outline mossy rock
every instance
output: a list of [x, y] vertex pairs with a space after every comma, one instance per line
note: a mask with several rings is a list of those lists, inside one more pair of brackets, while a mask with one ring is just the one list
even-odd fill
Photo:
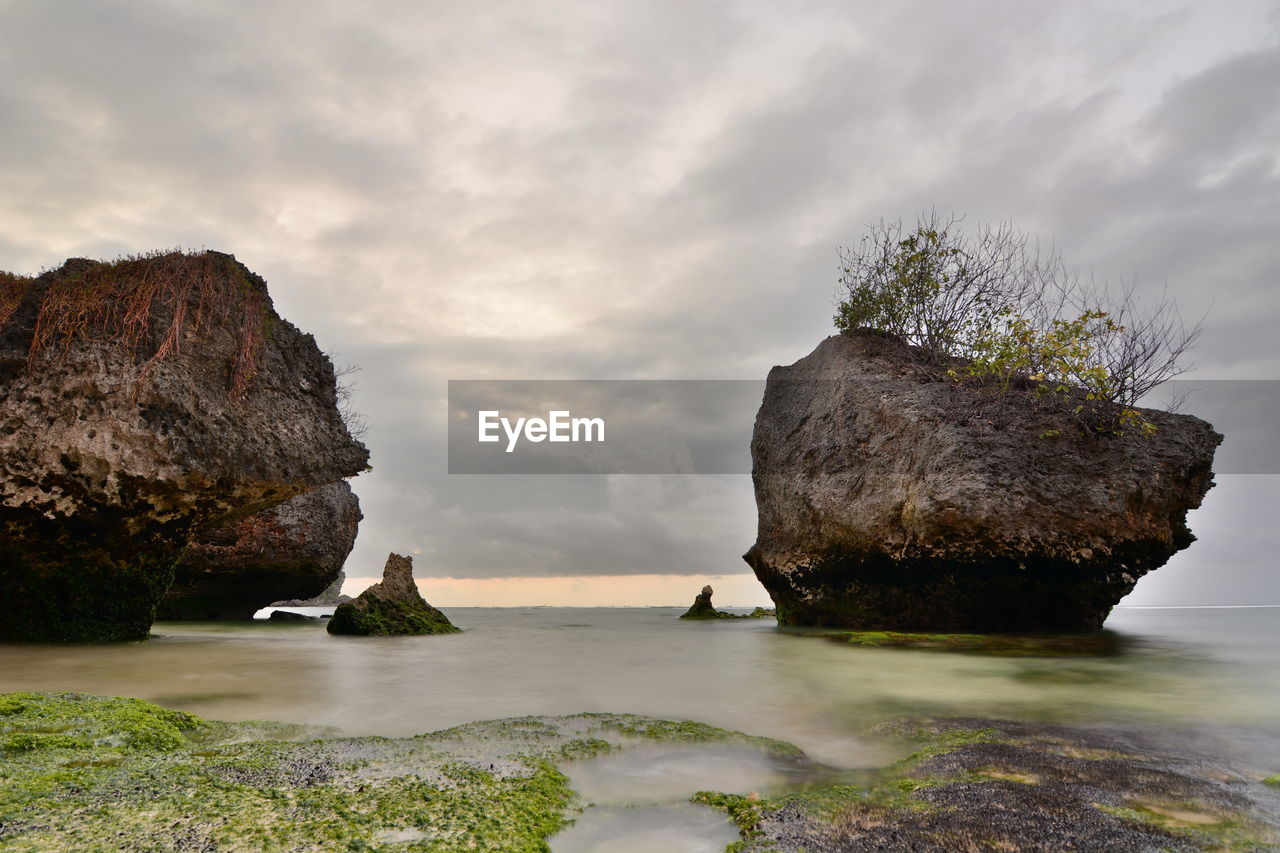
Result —
[[712, 587], [708, 585], [703, 587], [702, 591], [697, 595], [693, 604], [680, 618], [690, 620], [710, 620], [727, 619], [750, 618], [745, 614], [734, 614], [717, 610], [711, 605], [711, 597], [713, 593]]
[[360, 609], [354, 602], [339, 605], [327, 625], [329, 633], [342, 635], [385, 636], [448, 634], [461, 632], [441, 611], [423, 602], [420, 607], [394, 602], [383, 601]]
[[192, 714], [164, 708], [137, 699], [61, 694], [12, 693], [0, 696], [0, 753], [9, 754], [55, 749], [77, 749], [112, 748], [129, 751], [172, 751], [187, 745], [187, 735], [199, 729], [203, 722]]
[[412, 559], [391, 553], [385, 566], [382, 581], [371, 586], [353, 601], [338, 606], [327, 625], [329, 634], [371, 636], [395, 636], [444, 634], [460, 632], [444, 614], [427, 603], [419, 593], [412, 575]]

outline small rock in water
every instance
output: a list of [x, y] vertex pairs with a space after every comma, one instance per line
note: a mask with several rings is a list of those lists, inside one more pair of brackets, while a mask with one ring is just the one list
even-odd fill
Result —
[[268, 618], [269, 621], [280, 622], [298, 623], [305, 622], [316, 622], [321, 621], [319, 617], [304, 614], [285, 610], [273, 610]]
[[411, 558], [391, 553], [385, 566], [382, 581], [371, 586], [353, 601], [339, 606], [328, 623], [327, 630], [332, 634], [375, 636], [420, 635], [454, 633], [459, 631], [444, 614], [427, 603], [421, 596], [413, 579]]
[[716, 610], [711, 603], [713, 588], [709, 585], [705, 585], [696, 597], [691, 607], [679, 618], [684, 619], [712, 619], [735, 618], [746, 618], [738, 615]]

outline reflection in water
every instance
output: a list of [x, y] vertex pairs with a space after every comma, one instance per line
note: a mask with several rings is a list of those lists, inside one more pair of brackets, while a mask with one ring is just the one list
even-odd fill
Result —
[[327, 636], [323, 623], [161, 623], [149, 642], [102, 646], [0, 646], [0, 690], [58, 690], [136, 696], [218, 719], [263, 719], [333, 725], [355, 734], [408, 735], [481, 719], [537, 714], [615, 711], [693, 720], [793, 741], [821, 761], [847, 767], [879, 765], [891, 757], [861, 736], [867, 721], [894, 714], [979, 715], [1084, 723], [1160, 724], [1273, 730], [1274, 709], [1280, 706], [1280, 610], [1117, 610], [1107, 626], [1131, 639], [1124, 654], [1108, 657], [1029, 658], [855, 647], [779, 632], [767, 619], [693, 623], [676, 620], [682, 608], [453, 608], [447, 614], [466, 633], [422, 638], [343, 638]]
[[554, 853], [585, 853], [589, 851], [687, 851], [691, 853], [718, 853], [739, 837], [736, 829], [722, 812], [687, 802], [697, 791], [710, 790], [744, 794], [776, 789], [787, 783], [800, 781], [800, 767], [757, 749], [722, 745], [643, 744], [623, 751], [569, 764], [564, 768], [571, 785], [588, 807], [572, 826], [550, 840]]
[[684, 745], [655, 744], [636, 747], [584, 761], [570, 763], [564, 769], [572, 786], [586, 802], [600, 805], [657, 804], [685, 800], [698, 791], [711, 790], [741, 794], [771, 790], [797, 778], [796, 771], [777, 759], [757, 749], [719, 745], [688, 746]]
[[570, 827], [549, 840], [552, 853], [653, 853], [658, 850], [667, 853], [718, 853], [740, 838], [736, 827], [724, 814], [707, 807], [683, 802], [657, 806], [627, 807], [602, 807], [589, 809]]

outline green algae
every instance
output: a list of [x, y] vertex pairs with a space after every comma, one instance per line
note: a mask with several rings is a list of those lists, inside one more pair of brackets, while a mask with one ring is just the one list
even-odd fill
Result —
[[329, 634], [365, 636], [401, 636], [447, 634], [460, 632], [441, 611], [424, 603], [408, 605], [395, 601], [380, 600], [361, 606], [351, 603], [344, 603], [338, 606], [326, 625]]
[[[692, 801], [723, 811], [738, 827], [740, 839], [728, 848], [729, 853], [804, 848], [810, 843], [823, 850], [861, 838], [871, 849], [883, 844], [947, 848], [962, 839], [974, 849], [1042, 849], [1042, 837], [992, 825], [990, 839], [981, 837], [982, 822], [966, 815], [966, 810], [984, 799], [966, 792], [991, 785], [1004, 786], [996, 813], [1012, 809], [1063, 808], [1062, 784], [1080, 784], [1073, 767], [1063, 776], [1036, 762], [1036, 754], [1054, 754], [1080, 760], [1124, 760], [1116, 751], [1086, 744], [1063, 745], [1055, 731], [1006, 732], [993, 727], [926, 720], [897, 720], [874, 727], [879, 735], [911, 744], [912, 752], [889, 767], [796, 789], [745, 795], [706, 791], [693, 795]], [[1277, 848], [1273, 827], [1229, 800], [1207, 795], [1203, 801], [1168, 795], [1154, 784], [1133, 788], [1100, 784], [1111, 804], [1083, 801], [1065, 813], [1078, 822], [1110, 821], [1136, 829], [1156, 849], [1246, 851]], [[1024, 758], [1008, 767], [983, 763], [984, 750], [1022, 749]], [[1029, 792], [1025, 797], [1012, 792], [1019, 787]]]
[[749, 614], [735, 614], [710, 608], [702, 609], [697, 609], [696, 605], [678, 618], [684, 620], [706, 620], [710, 621], [728, 619], [739, 619], [752, 618]]
[[1130, 801], [1125, 807], [1095, 803], [1094, 808], [1115, 818], [1141, 826], [1152, 826], [1188, 841], [1197, 848], [1228, 853], [1243, 853], [1276, 848], [1274, 839], [1265, 837], [1256, 827], [1234, 815], [1223, 815], [1205, 811], [1201, 805], [1188, 803], [1165, 803]]
[[80, 749], [117, 748], [125, 750], [173, 751], [187, 745], [187, 735], [201, 728], [203, 721], [188, 713], [164, 708], [136, 699], [80, 696], [76, 694], [53, 694], [15, 693], [0, 696], [0, 751], [7, 753], [26, 752], [44, 749]]
[[910, 632], [894, 631], [830, 631], [819, 634], [833, 641], [859, 646], [893, 648], [902, 648], [1017, 656], [1107, 655], [1116, 653], [1122, 644], [1119, 636], [1106, 631], [1090, 634], [1039, 635]]
[[329, 730], [279, 723], [226, 723], [210, 721], [138, 700], [68, 694], [0, 694], [0, 755], [5, 783], [0, 789], [0, 847], [7, 850], [110, 849], [261, 851], [287, 849], [411, 849], [417, 851], [546, 851], [548, 838], [570, 823], [581, 807], [559, 765], [616, 751], [643, 741], [745, 743], [777, 753], [799, 753], [788, 744], [692, 723], [613, 714], [521, 718], [474, 723], [410, 738], [342, 737]]
[[622, 735], [668, 743], [718, 743], [756, 748], [778, 757], [804, 757], [803, 751], [788, 742], [719, 728], [695, 721], [679, 721], [659, 720], [623, 715], [597, 715], [585, 714], [578, 717], [582, 719], [598, 718], [603, 727], [615, 730]]
[[750, 613], [742, 614], [737, 614], [714, 609], [709, 606], [701, 608], [696, 604], [678, 618], [685, 620], [709, 620], [742, 619], [776, 618], [776, 610], [757, 607]]
[[866, 777], [861, 784], [850, 784], [846, 781], [813, 785], [763, 796], [757, 793], [743, 795], [704, 791], [693, 794], [691, 801], [724, 811], [739, 828], [741, 840], [728, 848], [728, 852], [771, 849], [769, 843], [761, 839], [760, 824], [767, 818], [782, 812], [798, 810], [814, 821], [827, 824], [847, 823], [853, 820], [888, 820], [895, 813], [929, 811], [931, 806], [911, 796], [919, 790], [947, 782], [972, 779], [972, 773], [940, 778], [921, 778], [910, 775], [923, 760], [972, 744], [996, 741], [999, 736], [994, 730], [985, 728], [940, 732], [917, 729], [898, 729], [894, 735], [917, 742], [917, 749], [885, 770], [861, 774]]
[[[281, 723], [221, 723], [133, 699], [61, 694], [0, 694], [0, 847], [7, 850], [112, 849], [257, 851], [284, 849], [546, 851], [550, 837], [571, 823], [582, 807], [562, 768], [566, 762], [589, 759], [649, 742], [747, 746], [804, 763], [803, 753], [791, 744], [693, 722], [599, 713], [483, 721], [409, 738], [343, 737], [331, 730]], [[885, 769], [830, 774], [783, 790], [743, 795], [704, 790], [691, 799], [728, 814], [742, 836], [729, 850], [769, 850], [769, 828], [783, 815], [802, 815], [806, 826], [856, 832], [890, 824], [929, 835], [954, 807], [918, 799], [966, 785], [1039, 786], [1036, 780], [1015, 778], [1017, 767], [948, 761], [945, 756], [968, 749], [1021, 746], [1056, 754], [1063, 748], [1059, 732], [1019, 733], [972, 721], [900, 720], [877, 727], [877, 734], [909, 743], [910, 753]], [[1147, 789], [1084, 810], [1168, 834], [1201, 849], [1247, 850], [1266, 846], [1257, 825], [1221, 806], [1162, 799]]]

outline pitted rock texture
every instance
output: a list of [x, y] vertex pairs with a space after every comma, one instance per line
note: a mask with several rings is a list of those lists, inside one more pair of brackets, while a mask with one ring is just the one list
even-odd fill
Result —
[[758, 511], [758, 540], [744, 557], [774, 599], [780, 625], [928, 631], [1090, 631], [1100, 628], [1111, 608], [1142, 576], [1194, 541], [1185, 519], [1212, 485], [1212, 459], [1222, 437], [1200, 418], [1149, 410], [1142, 414], [1159, 428], [1154, 435], [1089, 433], [1079, 428], [1069, 406], [1032, 405], [1023, 394], [998, 395], [988, 388], [955, 382], [925, 368], [919, 351], [888, 335], [863, 330], [830, 337], [799, 362], [771, 370], [752, 438], [753, 478]]
[[0, 549], [7, 599], [0, 640], [100, 641], [146, 638], [158, 602], [172, 581], [174, 564], [195, 529], [249, 515], [365, 469], [368, 450], [350, 436], [338, 410], [334, 369], [313, 339], [275, 314], [263, 280], [228, 255], [212, 252], [189, 256], [177, 252], [106, 264], [76, 258], [24, 285], [5, 300], [0, 318]]
[[256, 611], [284, 598], [308, 599], [323, 592], [338, 579], [344, 563], [353, 548], [361, 515], [358, 499], [347, 482], [341, 480], [236, 521], [198, 532], [177, 563], [174, 580], [157, 610], [157, 619], [251, 619]]
[[444, 614], [426, 602], [419, 592], [412, 575], [412, 558], [391, 553], [385, 565], [382, 580], [368, 588], [351, 602], [339, 606], [328, 623], [328, 631], [332, 634], [375, 636], [419, 635], [454, 633], [459, 631]]

